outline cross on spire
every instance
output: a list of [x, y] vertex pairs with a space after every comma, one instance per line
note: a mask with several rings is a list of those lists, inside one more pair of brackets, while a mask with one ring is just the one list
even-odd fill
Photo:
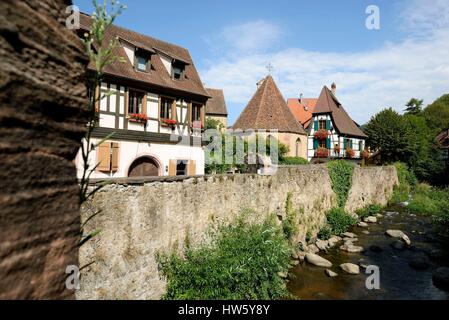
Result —
[[266, 67], [269, 73], [270, 74], [271, 74], [274, 68], [272, 64], [270, 62]]

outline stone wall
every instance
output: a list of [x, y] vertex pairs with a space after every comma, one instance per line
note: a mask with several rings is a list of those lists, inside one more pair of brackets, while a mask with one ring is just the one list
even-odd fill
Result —
[[[219, 221], [234, 219], [244, 208], [254, 209], [253, 220], [260, 220], [271, 212], [284, 217], [287, 194], [291, 193], [293, 207], [299, 210], [298, 222], [299, 230], [298, 241], [304, 239], [308, 230], [315, 236], [325, 220], [325, 212], [336, 204], [336, 196], [332, 190], [327, 168], [323, 165], [281, 167], [275, 176], [244, 175], [199, 177], [181, 181], [156, 181], [139, 186], [122, 184], [109, 185], [97, 194], [89, 207], [103, 210], [89, 224], [90, 230], [102, 230], [98, 236], [83, 246], [80, 251], [80, 265], [92, 264], [82, 272], [81, 289], [76, 295], [80, 299], [159, 299], [164, 292], [166, 283], [159, 277], [155, 255], [158, 251], [168, 252], [182, 248], [188, 236], [191, 245], [195, 245], [206, 239], [208, 228]], [[369, 201], [382, 203], [390, 196], [394, 184], [397, 180], [395, 168], [378, 168], [362, 169], [356, 168], [354, 174], [353, 190], [351, 190], [350, 201], [355, 201], [350, 210], [363, 206]], [[369, 183], [378, 187], [368, 188]], [[82, 218], [85, 219], [89, 214], [84, 213]]]
[[74, 298], [74, 293], [65, 289], [66, 266], [70, 264], [78, 265], [78, 236], [80, 227], [78, 188], [73, 160], [85, 131], [86, 115], [81, 107], [86, 106], [86, 89], [84, 83], [84, 75], [87, 62], [82, 44], [74, 33], [65, 28], [65, 9], [72, 1], [54, 0], [23, 0], [19, 1], [1, 0], [0, 5], [0, 225], [0, 299], [51, 299]]

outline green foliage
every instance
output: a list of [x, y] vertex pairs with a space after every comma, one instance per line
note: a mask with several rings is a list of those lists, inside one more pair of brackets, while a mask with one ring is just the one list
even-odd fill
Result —
[[429, 128], [433, 129], [432, 135], [434, 136], [443, 130], [449, 128], [449, 94], [445, 94], [424, 109], [422, 116], [426, 119], [426, 121]]
[[446, 212], [449, 207], [449, 189], [442, 189], [434, 188], [424, 184], [419, 184], [415, 190], [415, 191], [408, 207], [409, 211], [416, 214], [421, 215], [437, 216], [442, 213]]
[[369, 216], [373, 216], [380, 213], [382, 210], [382, 206], [378, 204], [372, 204], [356, 211], [357, 215], [362, 219]]
[[326, 224], [325, 226], [321, 228], [317, 236], [319, 239], [324, 240], [329, 240], [331, 238], [332, 234], [332, 228], [328, 225]]
[[283, 231], [287, 239], [290, 241], [292, 240], [295, 234], [297, 234], [298, 230], [298, 211], [294, 210], [291, 198], [292, 198], [292, 193], [288, 193], [285, 207], [286, 213], [286, 217], [287, 218], [282, 221], [282, 225]]
[[220, 226], [212, 243], [199, 248], [186, 250], [185, 258], [175, 254], [169, 255], [158, 254], [157, 258], [161, 272], [167, 279], [167, 292], [163, 299], [186, 300], [215, 300], [219, 299], [246, 300], [261, 300], [278, 299], [289, 296], [284, 281], [277, 273], [288, 271], [291, 253], [291, 249], [281, 229], [275, 222], [275, 217], [271, 217], [259, 224], [251, 223], [242, 218], [227, 226]]
[[399, 182], [401, 184], [407, 184], [411, 187], [413, 188], [417, 185], [418, 181], [416, 177], [412, 171], [410, 170], [406, 164], [399, 162], [397, 162], [393, 164], [396, 168], [398, 176]]
[[284, 157], [280, 162], [280, 164], [285, 165], [305, 165], [310, 163], [305, 159], [300, 157], [299, 157]]
[[346, 212], [345, 212], [343, 208], [332, 208], [327, 215], [327, 219], [328, 225], [331, 230], [331, 233], [338, 235], [345, 232], [349, 230], [349, 228], [355, 224], [358, 221], [350, 215]]
[[221, 130], [223, 129], [223, 125], [221, 121], [208, 117], [205, 121], [205, 128], [206, 130], [211, 129]]
[[390, 163], [408, 158], [412, 153], [412, 152], [409, 142], [413, 133], [405, 119], [398, 113], [391, 108], [387, 108], [373, 116], [365, 127], [365, 133], [368, 135], [367, 144], [373, 150], [379, 150], [382, 162], [385, 163]]
[[352, 177], [354, 166], [350, 163], [344, 160], [338, 160], [334, 161], [331, 161], [327, 164], [332, 186], [333, 191], [337, 194], [338, 206], [342, 208], [344, 207], [352, 184]]
[[312, 239], [312, 233], [309, 229], [306, 233], [305, 239], [306, 243], [310, 243], [310, 242]]
[[421, 98], [421, 100], [414, 98], [412, 98], [406, 105], [407, 108], [405, 110], [407, 114], [420, 114], [422, 111], [423, 100]]

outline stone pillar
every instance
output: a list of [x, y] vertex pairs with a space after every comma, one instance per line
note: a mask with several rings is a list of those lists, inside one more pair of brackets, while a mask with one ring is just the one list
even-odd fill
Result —
[[74, 159], [85, 131], [87, 99], [84, 78], [87, 62], [82, 43], [73, 32], [65, 28], [65, 9], [72, 1], [54, 0], [1, 0], [0, 5], [0, 299], [74, 299], [74, 292], [65, 289], [66, 265], [78, 265], [78, 243], [80, 226], [78, 189]]

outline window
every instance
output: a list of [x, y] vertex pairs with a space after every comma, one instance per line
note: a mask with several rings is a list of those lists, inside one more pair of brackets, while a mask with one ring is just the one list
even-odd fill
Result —
[[187, 165], [188, 161], [186, 160], [179, 160], [177, 161], [176, 170], [176, 175], [179, 176], [183, 176], [187, 175]]
[[172, 108], [174, 100], [169, 98], [162, 97], [161, 99], [160, 114], [160, 118], [163, 119], [171, 119], [172, 117]]
[[174, 65], [173, 70], [173, 75], [174, 79], [180, 80], [182, 76], [183, 72], [182, 68], [178, 67], [175, 67]]
[[319, 128], [317, 129], [322, 130], [322, 129], [326, 130], [326, 120], [319, 120]]
[[146, 72], [147, 70], [148, 59], [146, 57], [142, 56], [140, 56], [136, 55], [136, 69], [140, 71]]
[[140, 114], [144, 113], [144, 107], [145, 93], [143, 92], [131, 90], [129, 92], [128, 113], [129, 114]]
[[201, 111], [202, 105], [193, 103], [195, 104], [192, 104], [192, 122], [199, 121], [201, 121]]
[[327, 141], [322, 139], [320, 140], [319, 141], [319, 147], [322, 148], [327, 148]]

